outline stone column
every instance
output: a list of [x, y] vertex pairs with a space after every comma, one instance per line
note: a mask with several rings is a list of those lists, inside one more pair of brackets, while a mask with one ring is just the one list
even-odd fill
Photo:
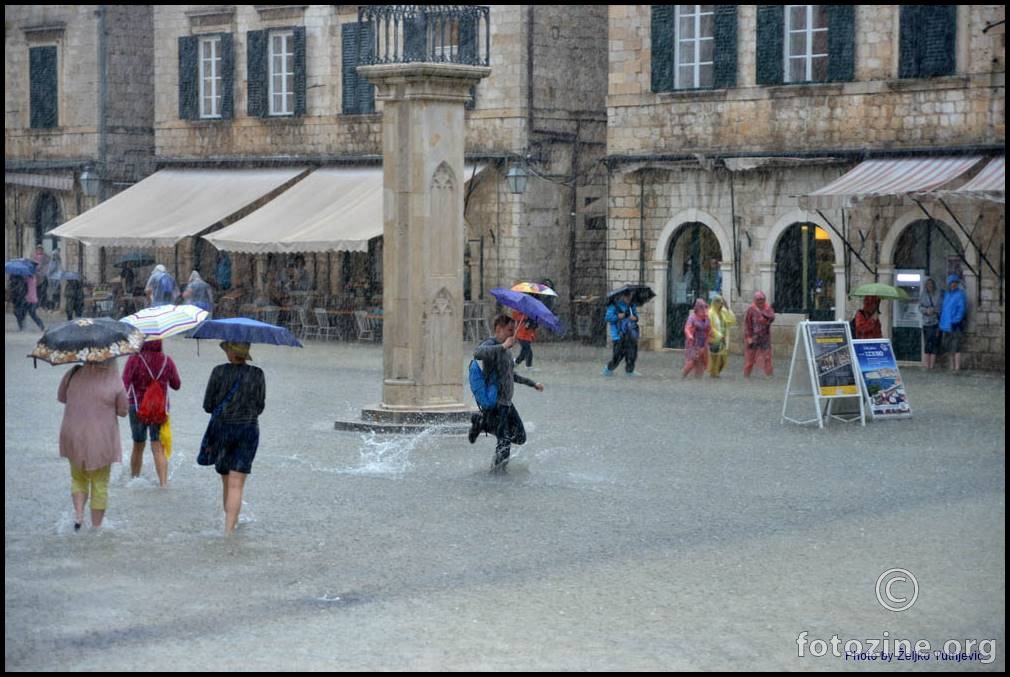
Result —
[[363, 411], [363, 420], [402, 423], [426, 423], [465, 420], [471, 407], [464, 402], [462, 329], [463, 307], [463, 252], [465, 237], [463, 214], [465, 122], [463, 109], [471, 87], [491, 73], [489, 68], [451, 64], [411, 63], [362, 66], [358, 72], [377, 86], [376, 98], [383, 102], [384, 233], [383, 252], [383, 338], [384, 378], [381, 405]]

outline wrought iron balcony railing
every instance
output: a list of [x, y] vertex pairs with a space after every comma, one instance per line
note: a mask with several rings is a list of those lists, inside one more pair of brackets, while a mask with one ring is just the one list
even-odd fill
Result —
[[489, 66], [489, 7], [458, 5], [374, 5], [359, 7], [358, 55], [362, 64], [412, 63], [416, 62], [457, 64], [479, 66]]

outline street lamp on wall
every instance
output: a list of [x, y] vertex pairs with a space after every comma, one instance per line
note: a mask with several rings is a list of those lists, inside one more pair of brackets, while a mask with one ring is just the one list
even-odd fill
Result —
[[508, 189], [511, 194], [523, 194], [526, 188], [528, 177], [526, 169], [521, 165], [517, 164], [513, 164], [506, 173], [506, 181]]
[[93, 198], [98, 197], [100, 190], [100, 186], [101, 180], [98, 174], [90, 164], [84, 168], [79, 177], [80, 184], [83, 192], [86, 197]]

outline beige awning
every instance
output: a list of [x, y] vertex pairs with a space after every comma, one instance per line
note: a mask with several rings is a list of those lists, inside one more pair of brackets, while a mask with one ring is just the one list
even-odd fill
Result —
[[[348, 251], [367, 252], [368, 241], [383, 234], [383, 171], [381, 167], [356, 168], [350, 167], [319, 168], [271, 202], [228, 227], [203, 237], [220, 250], [244, 253], [318, 253]], [[466, 181], [478, 174], [486, 165], [466, 165]]]
[[163, 169], [104, 202], [50, 231], [46, 235], [106, 246], [125, 246], [148, 247], [173, 246], [184, 237], [196, 235], [253, 204], [304, 172], [304, 168], [283, 168], [279, 169]]

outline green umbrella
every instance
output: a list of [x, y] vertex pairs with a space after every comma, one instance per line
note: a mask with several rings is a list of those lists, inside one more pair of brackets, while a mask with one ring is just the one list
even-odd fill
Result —
[[881, 283], [867, 283], [860, 286], [850, 292], [850, 296], [856, 297], [875, 296], [881, 299], [910, 300], [904, 289]]

